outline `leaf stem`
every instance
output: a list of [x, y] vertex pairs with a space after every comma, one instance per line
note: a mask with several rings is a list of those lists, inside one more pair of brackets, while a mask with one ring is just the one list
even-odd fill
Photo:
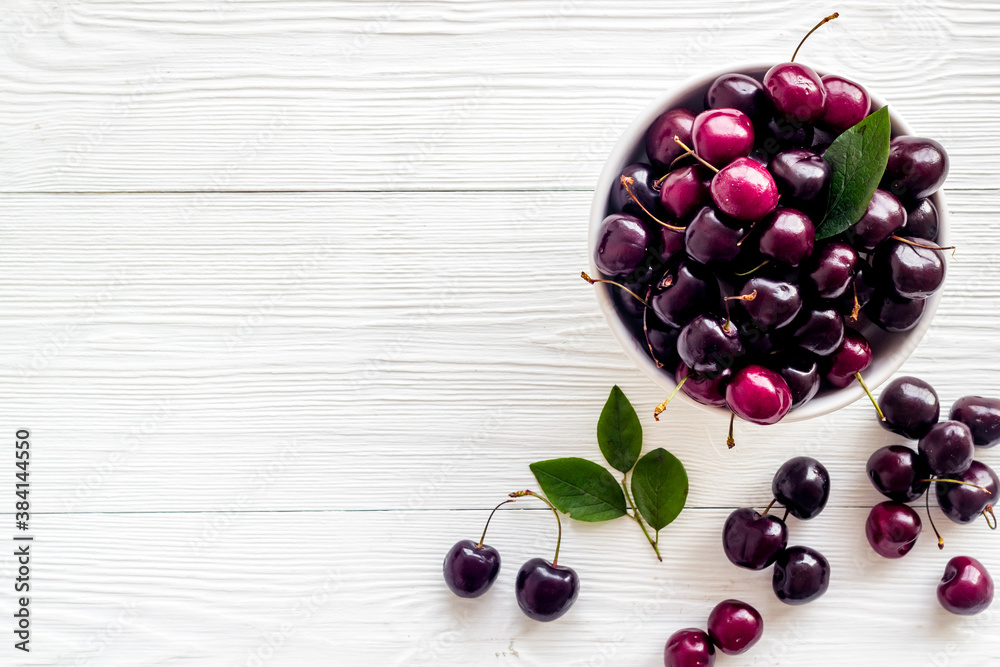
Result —
[[561, 543], [562, 532], [561, 519], [557, 510], [553, 504], [545, 497], [531, 490], [516, 491], [508, 495], [512, 498], [516, 498], [526, 496], [532, 496], [542, 501], [551, 509], [557, 520], [558, 528], [558, 534], [554, 557], [552, 563], [553, 567], [557, 567]]
[[515, 502], [515, 499], [511, 498], [500, 503], [494, 508], [489, 516], [485, 526], [480, 540], [476, 548], [481, 548], [483, 547], [487, 531], [493, 516], [500, 507], [506, 504]]
[[654, 541], [650, 535], [638, 511], [633, 502], [626, 483], [626, 476], [623, 475], [621, 485], [628, 503], [634, 514], [634, 518], [639, 525], [654, 551], [659, 561], [662, 562], [663, 560], [658, 548], [658, 530], [657, 533], [657, 539]]

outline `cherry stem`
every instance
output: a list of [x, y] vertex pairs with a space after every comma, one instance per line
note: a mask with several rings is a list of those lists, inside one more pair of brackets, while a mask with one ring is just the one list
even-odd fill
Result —
[[775, 504], [776, 504], [777, 500], [775, 497], [767, 506], [763, 512], [762, 511], [762, 516], [768, 515], [768, 514]]
[[872, 393], [860, 373], [861, 372], [857, 372], [853, 375], [857, 380], [871, 401], [881, 421], [885, 423], [886, 419], [881, 409]]
[[508, 495], [512, 498], [528, 496], [532, 496], [542, 501], [551, 509], [557, 520], [558, 528], [558, 534], [556, 548], [552, 564], [554, 568], [558, 565], [559, 550], [560, 552], [562, 532], [561, 520], [558, 512], [554, 505], [545, 497], [537, 493], [530, 490], [513, 492]]
[[975, 488], [988, 494], [989, 495], [993, 495], [990, 491], [984, 487], [967, 482], [959, 480], [947, 478], [931, 478], [919, 480], [922, 482], [938, 482], [951, 483], [969, 486]]
[[644, 335], [650, 355], [652, 359], [658, 368], [662, 368], [665, 366], [657, 359], [648, 335], [649, 331], [647, 323], [649, 308], [645, 308], [643, 311], [643, 327]]
[[952, 257], [954, 257], [957, 250], [957, 246], [946, 246], [948, 247], [935, 246], [918, 243], [909, 239], [895, 235], [894, 234], [891, 238], [895, 240], [911, 246], [925, 249], [943, 251], [948, 250], [952, 250]]
[[659, 422], [659, 415], [665, 410], [667, 406], [680, 390], [689, 378], [691, 374], [688, 374], [680, 381], [666, 399], [654, 409], [654, 419]]
[[784, 513], [782, 519], [783, 522], [787, 521], [787, 518], [790, 512], [788, 508], [784, 508]]
[[729, 301], [736, 300], [743, 302], [747, 302], [755, 300], [757, 296], [757, 291], [755, 288], [750, 294], [744, 295], [737, 295], [723, 298], [727, 319], [722, 329], [728, 333], [731, 322], [730, 310], [729, 305]]
[[828, 22], [839, 17], [839, 13], [836, 12], [829, 16], [828, 16], [822, 20], [805, 35], [796, 48], [790, 61], [790, 62], [794, 62], [798, 52], [801, 47], [811, 34]]
[[993, 504], [989, 504], [983, 511], [983, 515], [987, 522], [987, 524], [991, 530], [997, 530], [997, 518], [994, 512]]
[[931, 513], [930, 504], [930, 495], [928, 492], [925, 496], [925, 504], [927, 517], [938, 540], [939, 551], [944, 549], [944, 541], [935, 524]]
[[631, 187], [634, 182], [633, 177], [620, 176], [620, 181], [626, 191], [634, 202], [654, 221], [662, 226], [675, 231], [685, 231], [685, 227], [671, 225], [660, 220], [649, 211], [636, 196], [632, 190]]
[[735, 413], [731, 413], [731, 417], [729, 425], [729, 430], [727, 440], [727, 445], [728, 449], [735, 448], [736, 444], [734, 437], [734, 429]]
[[741, 247], [744, 242], [749, 239], [751, 235], [752, 235], [758, 221], [754, 221], [751, 225], [746, 235], [737, 242], [736, 245], [737, 247]]
[[656, 541], [651, 537], [639, 513], [634, 504], [629, 492], [626, 481], [626, 475], [623, 475], [621, 485], [625, 496], [633, 513], [632, 518], [637, 522], [653, 549], [659, 561], [664, 562], [658, 548], [658, 530]]
[[585, 272], [581, 272], [581, 277], [592, 285], [599, 283], [603, 283], [616, 286], [622, 289], [648, 308], [649, 304], [646, 300], [638, 295], [630, 289], [619, 283], [611, 280], [603, 279], [593, 279]]
[[504, 501], [499, 504], [494, 508], [489, 516], [485, 526], [480, 540], [476, 548], [481, 548], [483, 547], [487, 531], [493, 516], [499, 508], [506, 504], [516, 502], [516, 499], [509, 499]]
[[718, 173], [720, 170], [700, 157], [694, 150], [686, 145], [676, 134], [674, 137], [674, 141], [689, 153], [697, 160], [704, 165], [716, 173]]
[[768, 264], [771, 260], [765, 260], [764, 262], [750, 270], [746, 272], [742, 273], [736, 273], [735, 275], [740, 277], [744, 277], [752, 274], [761, 269]]
[[856, 282], [852, 282], [854, 298], [854, 305], [850, 317], [850, 321], [857, 322], [860, 313], [861, 307], [858, 297], [857, 290], [857, 286]]

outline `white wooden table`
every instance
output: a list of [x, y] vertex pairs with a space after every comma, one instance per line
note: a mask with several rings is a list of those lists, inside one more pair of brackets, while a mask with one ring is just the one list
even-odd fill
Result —
[[[592, 187], [608, 149], [631, 118], [661, 91], [694, 74], [741, 60], [785, 61], [804, 30], [835, 8], [843, 18], [815, 34], [799, 59], [857, 79], [887, 98], [920, 133], [942, 140], [954, 161], [947, 187], [958, 251], [935, 326], [904, 370], [933, 382], [947, 408], [959, 395], [1000, 392], [1000, 249], [997, 106], [1000, 101], [1000, 7], [987, 0], [884, 3], [793, 1], [377, 0], [3, 0], [0, 40], [0, 267], [0, 423], [9, 443], [18, 427], [32, 433], [32, 652], [12, 649], [14, 549], [1, 548], [0, 665], [533, 665], [661, 665], [663, 642], [677, 628], [703, 624], [715, 602], [737, 596], [765, 614], [766, 636], [753, 652], [718, 665], [986, 665], [1000, 656], [997, 612], [970, 619], [949, 616], [936, 605], [934, 587], [950, 555], [973, 554], [1000, 576], [1000, 535], [939, 521], [948, 544], [941, 554], [928, 534], [902, 562], [873, 557], [861, 530], [868, 508], [880, 499], [864, 477], [864, 461], [875, 448], [894, 442], [861, 403], [811, 423], [737, 428], [738, 449], [725, 451], [725, 422], [678, 403], [658, 425], [650, 417], [661, 393], [633, 368], [604, 325], [593, 295], [577, 275], [586, 265], [586, 223]], [[515, 489], [534, 486], [527, 463], [561, 455], [597, 458], [596, 417], [613, 383], [619, 383], [640, 410], [648, 447], [665, 446], [684, 460], [691, 476], [690, 506], [664, 534], [665, 563], [657, 564], [636, 528], [621, 521], [593, 526], [567, 523], [561, 561], [580, 572], [583, 592], [570, 614], [553, 624], [535, 624], [521, 615], [512, 596], [513, 576], [523, 559], [550, 555], [555, 529], [546, 513], [511, 510], [497, 517], [490, 536], [506, 563], [493, 592], [476, 602], [452, 597], [441, 580], [440, 561], [453, 541], [478, 537], [487, 509]], [[770, 477], [781, 462], [800, 453], [817, 456], [832, 470], [833, 495], [827, 512], [808, 524], [792, 521], [793, 542], [816, 546], [833, 562], [833, 586], [820, 602], [794, 609], [774, 600], [768, 578], [731, 567], [718, 544], [722, 520], [733, 507], [768, 503]], [[1, 492], [5, 542], [13, 535], [13, 457], [7, 454]]]

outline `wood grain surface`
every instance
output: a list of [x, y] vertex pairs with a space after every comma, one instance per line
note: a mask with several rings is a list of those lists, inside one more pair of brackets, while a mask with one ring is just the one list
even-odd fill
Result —
[[[587, 266], [586, 227], [593, 184], [612, 144], [637, 112], [663, 91], [700, 72], [742, 61], [783, 61], [813, 22], [836, 8], [843, 17], [812, 36], [799, 59], [859, 79], [889, 101], [919, 133], [942, 140], [953, 159], [947, 189], [956, 253], [935, 325], [902, 371], [932, 381], [946, 407], [963, 394], [1000, 394], [1000, 292], [996, 110], [1000, 97], [1000, 7], [988, 1], [819, 4], [815, 2], [444, 0], [389, 1], [6, 0], [0, 20], [0, 313], [0, 429], [30, 428], [33, 440], [34, 632], [30, 656], [11, 649], [13, 550], [0, 549], [1, 665], [532, 665], [661, 665], [664, 640], [678, 628], [704, 625], [712, 605], [727, 597], [743, 598], [764, 612], [766, 637], [754, 651], [718, 665], [991, 665], [1000, 655], [996, 611], [968, 620], [947, 615], [935, 603], [934, 587], [949, 557], [967, 553], [1000, 574], [999, 535], [939, 519], [947, 547], [939, 553], [929, 532], [902, 562], [876, 559], [863, 538], [863, 518], [879, 497], [865, 478], [864, 463], [874, 448], [901, 441], [877, 426], [866, 403], [806, 423], [761, 427], [737, 424], [737, 449], [725, 449], [726, 421], [678, 403], [656, 424], [651, 409], [664, 398], [619, 349], [579, 271]], [[480, 601], [459, 601], [442, 585], [439, 562], [453, 541], [478, 536], [488, 509], [510, 491], [534, 485], [527, 463], [561, 455], [598, 459], [596, 419], [612, 384], [620, 384], [639, 410], [647, 448], [665, 446], [686, 462], [692, 486], [688, 509], [664, 533], [666, 562], [658, 564], [633, 524], [567, 525], [561, 561], [579, 570], [583, 593], [570, 615], [550, 625], [528, 622], [513, 601], [513, 579], [521, 560], [551, 552], [553, 517], [522, 502], [496, 518], [490, 537], [505, 563], [494, 591]], [[723, 557], [718, 532], [732, 507], [767, 504], [771, 477], [781, 462], [800, 453], [819, 457], [834, 477], [830, 508], [813, 522], [791, 522], [792, 540], [820, 548], [833, 563], [829, 595], [808, 607], [787, 608], [772, 597], [768, 575], [739, 571]], [[1000, 466], [1000, 449], [982, 459]]]

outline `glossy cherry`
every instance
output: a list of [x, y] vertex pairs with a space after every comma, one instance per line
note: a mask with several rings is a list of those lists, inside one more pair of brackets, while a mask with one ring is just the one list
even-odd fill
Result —
[[647, 156], [654, 167], [662, 172], [668, 168], [685, 151], [675, 142], [675, 137], [679, 137], [686, 144], [691, 145], [691, 132], [696, 115], [690, 110], [683, 108], [676, 108], [667, 111], [659, 116], [650, 127], [646, 134], [645, 143]]
[[761, 614], [752, 606], [742, 601], [730, 599], [719, 603], [710, 613], [708, 621], [708, 634], [713, 644], [725, 655], [739, 655], [746, 652], [760, 640], [763, 634], [764, 626]]
[[501, 559], [497, 550], [490, 546], [478, 544], [471, 540], [463, 540], [456, 543], [446, 554], [443, 565], [444, 578], [448, 587], [455, 595], [465, 598], [476, 598], [486, 593], [496, 580], [501, 566]]
[[918, 238], [933, 241], [937, 240], [939, 229], [939, 217], [938, 210], [930, 198], [924, 198], [907, 207], [907, 218], [906, 223], [900, 234], [909, 238]]
[[660, 184], [660, 203], [670, 216], [679, 221], [685, 221], [695, 212], [711, 201], [710, 189], [711, 175], [705, 167], [698, 165], [678, 168], [670, 172]]
[[728, 164], [737, 157], [746, 157], [754, 146], [754, 129], [751, 119], [740, 110], [723, 108], [721, 109], [709, 109], [696, 116], [692, 130], [693, 147], [698, 156], [715, 166], [720, 168]]
[[963, 556], [958, 556], [951, 559], [946, 566], [944, 574], [937, 588], [937, 598], [942, 607], [953, 614], [964, 615], [974, 615], [985, 611], [992, 603], [994, 596], [994, 582], [983, 564], [974, 558]]
[[812, 124], [824, 115], [827, 93], [819, 75], [811, 68], [800, 63], [789, 62], [776, 65], [765, 74], [763, 84], [776, 110], [786, 119]]
[[732, 218], [743, 221], [755, 221], [761, 219], [776, 208], [778, 201], [777, 187], [769, 171], [757, 162], [747, 157], [739, 157], [721, 169], [713, 178], [711, 184], [712, 199], [719, 211]]
[[811, 220], [807, 215], [795, 209], [782, 207], [773, 211], [763, 222], [759, 242], [760, 253], [767, 258], [795, 267], [812, 255], [815, 241], [815, 229]]
[[717, 280], [705, 267], [691, 261], [682, 261], [676, 266], [670, 269], [655, 286], [650, 301], [651, 308], [658, 318], [669, 326], [680, 328], [686, 325], [696, 316], [708, 310], [713, 310], [719, 307], [719, 288]]
[[567, 567], [554, 565], [543, 558], [532, 558], [519, 569], [515, 583], [516, 599], [520, 608], [528, 617], [538, 621], [546, 622], [556, 620], [565, 614], [576, 600], [579, 594], [579, 577], [573, 569]]
[[943, 146], [935, 140], [912, 136], [899, 136], [891, 140], [889, 158], [881, 187], [888, 190], [901, 199], [911, 201], [928, 197], [938, 190], [947, 177], [949, 169], [949, 158]]
[[726, 405], [725, 388], [732, 376], [732, 369], [725, 369], [715, 375], [709, 376], [693, 373], [686, 364], [680, 361], [675, 374], [675, 381], [679, 384], [683, 382], [681, 391], [699, 403], [711, 406], [718, 407]]
[[774, 564], [780, 554], [786, 548], [788, 540], [788, 527], [780, 518], [769, 514], [762, 515], [751, 508], [742, 508], [731, 513], [725, 523], [723, 530], [723, 549], [728, 559], [737, 566], [752, 570], [762, 570]]
[[752, 300], [740, 302], [744, 309], [754, 323], [762, 329], [766, 330], [784, 327], [793, 321], [802, 308], [802, 299], [799, 288], [791, 283], [763, 277], [753, 277], [745, 283], [739, 294], [745, 296], [755, 295]]
[[922, 524], [919, 515], [908, 505], [891, 501], [885, 501], [875, 506], [871, 511], [865, 525], [865, 532], [869, 543], [874, 551], [883, 557], [893, 559], [900, 558], [908, 554], [915, 544], [921, 532]]
[[715, 663], [715, 648], [706, 632], [696, 628], [688, 628], [676, 632], [668, 638], [664, 651], [664, 667], [712, 667]]
[[970, 468], [975, 456], [975, 449], [971, 430], [964, 423], [957, 421], [945, 421], [933, 425], [927, 434], [921, 438], [918, 444], [918, 450], [933, 474], [942, 477], [949, 477], [962, 474]]
[[[895, 295], [904, 299], [917, 300], [925, 299], [940, 289], [944, 281], [946, 269], [943, 253], [939, 250], [926, 247], [920, 247], [895, 239], [890, 239], [879, 246], [872, 259], [872, 268], [880, 285], [886, 286]], [[933, 246], [933, 242], [925, 239], [910, 239], [910, 241], [926, 246]]]
[[858, 260], [857, 252], [847, 244], [838, 242], [829, 242], [819, 247], [806, 267], [808, 273], [805, 282], [815, 294], [824, 299], [833, 299], [842, 295], [850, 286]]
[[891, 445], [880, 449], [873, 453], [867, 463], [867, 475], [877, 491], [891, 500], [902, 503], [911, 502], [921, 498], [930, 486], [929, 480], [931, 473], [922, 457], [911, 448], [901, 445]]
[[785, 379], [778, 373], [766, 367], [752, 364], [740, 369], [733, 377], [726, 387], [726, 401], [729, 408], [735, 415], [745, 420], [756, 424], [767, 425], [777, 423], [788, 413], [792, 405], [791, 391]]
[[619, 177], [612, 186], [612, 205], [616, 211], [630, 214], [647, 221], [650, 215], [656, 216], [659, 220], [663, 214], [660, 203], [659, 192], [655, 183], [656, 177], [651, 166], [645, 163], [635, 163], [625, 167]]
[[779, 153], [790, 149], [808, 147], [812, 145], [815, 137], [815, 129], [813, 125], [794, 120], [787, 119], [779, 114], [768, 119], [762, 129], [762, 138], [758, 141], [759, 146], [767, 156], [773, 157]]
[[679, 335], [679, 330], [671, 327], [665, 326], [658, 322], [650, 326], [647, 317], [646, 340], [653, 358], [669, 371], [676, 369], [680, 362], [676, 349], [676, 342]]
[[907, 224], [907, 212], [899, 200], [893, 194], [877, 188], [865, 212], [861, 218], [847, 233], [852, 244], [858, 249], [870, 252]]
[[834, 75], [827, 75], [820, 78], [826, 92], [826, 103], [824, 112], [821, 118], [821, 124], [839, 134], [853, 126], [868, 116], [871, 106], [871, 99], [864, 87], [846, 78]]
[[827, 469], [816, 459], [805, 456], [791, 458], [779, 468], [772, 481], [772, 492], [777, 501], [785, 507], [791, 515], [801, 520], [808, 520], [817, 516], [825, 507], [829, 498], [830, 488], [830, 478]]
[[844, 319], [835, 309], [825, 309], [821, 310], [804, 311], [792, 326], [795, 327], [793, 334], [793, 341], [800, 347], [818, 356], [824, 357], [833, 354], [838, 348], [843, 340], [845, 333]]
[[653, 251], [663, 265], [681, 256], [684, 250], [684, 232], [667, 228], [661, 225], [656, 225], [656, 231], [653, 233], [654, 243]]
[[743, 352], [737, 329], [734, 324], [714, 315], [698, 315], [682, 329], [677, 343], [678, 353], [682, 361], [693, 371], [703, 374], [714, 375], [732, 367], [735, 361]]
[[891, 333], [897, 333], [911, 330], [918, 324], [926, 307], [926, 300], [913, 300], [903, 299], [893, 294], [875, 292], [865, 308], [865, 312], [869, 319], [882, 329]]
[[835, 387], [842, 388], [854, 382], [856, 378], [855, 374], [864, 370], [870, 366], [875, 355], [872, 351], [872, 347], [861, 333], [852, 329], [845, 329], [844, 334], [844, 339], [838, 348], [827, 360], [825, 380]]
[[817, 153], [805, 148], [796, 148], [779, 153], [771, 160], [769, 167], [781, 195], [800, 202], [812, 202], [825, 196], [831, 173], [830, 165]]
[[950, 418], [961, 422], [970, 428], [975, 446], [985, 448], [993, 447], [1000, 443], [1000, 399], [975, 396], [966, 396], [955, 402], [950, 413]]
[[966, 524], [976, 521], [987, 507], [998, 503], [998, 492], [1000, 492], [1000, 481], [994, 471], [983, 462], [974, 461], [964, 473], [952, 477], [964, 484], [957, 484], [946, 481], [935, 482], [935, 491], [939, 506], [944, 514], [955, 523]]
[[707, 89], [705, 97], [705, 107], [709, 109], [736, 109], [747, 115], [752, 121], [757, 122], [766, 117], [770, 110], [770, 102], [762, 84], [752, 77], [738, 73], [730, 73], [718, 77]]
[[740, 252], [739, 243], [746, 233], [742, 227], [733, 227], [725, 223], [711, 206], [703, 206], [687, 225], [685, 232], [685, 245], [688, 256], [698, 263], [705, 264], [728, 262], [736, 258]]
[[606, 217], [600, 226], [595, 254], [595, 263], [603, 275], [612, 277], [629, 275], [636, 271], [645, 259], [650, 240], [648, 232], [644, 224], [637, 217], [627, 214], [615, 213]]
[[800, 605], [809, 603], [822, 596], [828, 590], [830, 577], [830, 563], [824, 556], [814, 549], [802, 546], [793, 546], [785, 550], [779, 557], [775, 564], [772, 582], [772, 587], [778, 599], [790, 605]]
[[821, 384], [821, 377], [819, 373], [819, 366], [816, 359], [807, 354], [791, 354], [785, 356], [779, 366], [779, 372], [787, 382], [792, 395], [792, 410], [810, 401], [818, 392]]
[[886, 429], [913, 440], [918, 440], [927, 434], [938, 421], [940, 414], [940, 403], [936, 392], [927, 382], [911, 376], [903, 376], [892, 381], [882, 391], [878, 402], [885, 419], [879, 423]]

